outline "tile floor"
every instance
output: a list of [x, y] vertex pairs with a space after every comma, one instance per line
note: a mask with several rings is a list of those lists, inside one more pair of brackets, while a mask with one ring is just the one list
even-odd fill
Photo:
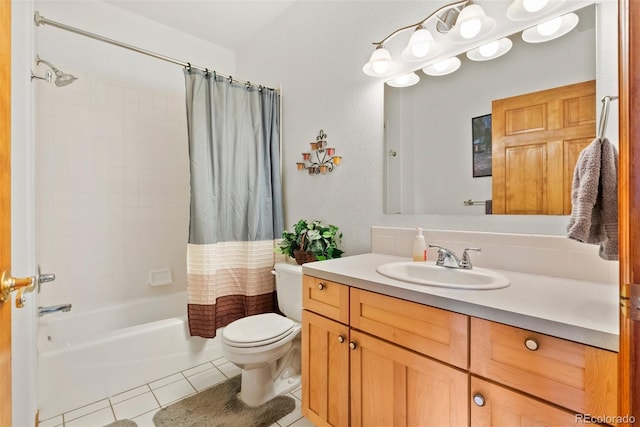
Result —
[[[139, 427], [154, 427], [152, 419], [156, 412], [170, 404], [222, 382], [231, 377], [239, 374], [241, 370], [223, 357], [124, 392], [111, 397], [54, 417], [40, 421], [39, 427], [100, 427], [111, 423], [118, 419], [130, 419], [136, 422]], [[313, 424], [301, 415], [301, 388], [288, 394], [295, 399], [296, 405], [294, 411], [277, 421], [270, 427], [313, 427]]]

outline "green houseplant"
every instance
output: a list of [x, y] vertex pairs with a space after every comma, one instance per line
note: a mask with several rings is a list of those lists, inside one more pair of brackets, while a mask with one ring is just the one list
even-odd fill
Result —
[[286, 255], [295, 258], [298, 264], [302, 264], [306, 262], [336, 258], [340, 258], [343, 252], [338, 246], [341, 242], [342, 234], [336, 226], [323, 224], [319, 221], [309, 221], [302, 219], [297, 222], [293, 227], [293, 232], [283, 231], [282, 236], [282, 240], [275, 251]]

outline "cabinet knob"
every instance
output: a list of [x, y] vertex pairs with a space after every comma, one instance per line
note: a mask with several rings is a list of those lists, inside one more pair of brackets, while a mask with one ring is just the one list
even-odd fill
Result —
[[349, 346], [351, 350], [355, 350], [357, 347], [357, 346], [356, 342], [352, 341], [349, 344]]
[[345, 339], [346, 338], [342, 335], [338, 335], [337, 339], [339, 343], [344, 343]]
[[475, 393], [473, 396], [473, 401], [477, 406], [482, 407], [485, 405], [485, 399], [483, 395], [479, 393]]
[[322, 291], [323, 289], [324, 291], [325, 285], [324, 283], [318, 283], [318, 289]]
[[528, 350], [534, 351], [538, 350], [539, 346], [539, 344], [537, 340], [533, 338], [529, 338], [525, 339], [525, 345]]

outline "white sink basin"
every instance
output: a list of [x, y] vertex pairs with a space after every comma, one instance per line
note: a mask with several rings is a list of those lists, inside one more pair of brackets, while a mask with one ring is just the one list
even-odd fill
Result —
[[401, 281], [424, 285], [461, 289], [480, 290], [505, 288], [510, 285], [509, 279], [505, 276], [497, 272], [487, 269], [474, 267], [471, 269], [459, 269], [437, 266], [433, 263], [423, 262], [412, 262], [396, 262], [381, 265], [376, 269], [378, 273], [390, 278]]

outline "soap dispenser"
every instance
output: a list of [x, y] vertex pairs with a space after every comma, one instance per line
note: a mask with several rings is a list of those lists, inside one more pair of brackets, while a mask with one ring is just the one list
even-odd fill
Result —
[[423, 229], [417, 226], [417, 234], [415, 237], [413, 245], [413, 261], [427, 261], [427, 247], [425, 239], [423, 233]]

